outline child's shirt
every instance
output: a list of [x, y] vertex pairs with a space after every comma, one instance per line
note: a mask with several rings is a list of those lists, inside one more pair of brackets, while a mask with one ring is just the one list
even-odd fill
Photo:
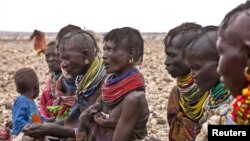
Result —
[[39, 115], [41, 118], [38, 108], [33, 100], [30, 99], [25, 96], [21, 95], [22, 96], [18, 96], [14, 103], [12, 110], [12, 117], [13, 127], [11, 133], [13, 135], [18, 135], [21, 131], [24, 126], [28, 124], [32, 123], [32, 119], [34, 115], [35, 114]]

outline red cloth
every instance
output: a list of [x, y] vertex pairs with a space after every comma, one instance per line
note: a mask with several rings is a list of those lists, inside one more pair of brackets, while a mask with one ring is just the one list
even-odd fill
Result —
[[10, 139], [10, 135], [8, 131], [4, 128], [1, 128], [0, 126], [0, 140], [9, 140]]
[[58, 110], [60, 111], [56, 110], [55, 112], [51, 113], [53, 112], [49, 112], [58, 119], [58, 118], [62, 118], [59, 116], [62, 116], [66, 113], [64, 112], [69, 112], [74, 105], [76, 100], [76, 95], [73, 95], [69, 96], [65, 94], [67, 93], [64, 93], [61, 91], [62, 87], [63, 75], [61, 75], [58, 79], [55, 86], [55, 98], [53, 102], [53, 106], [60, 106], [58, 105], [62, 106], [62, 109]]
[[56, 99], [54, 101], [54, 106], [57, 105], [64, 105], [68, 107], [72, 107], [75, 104], [76, 96], [77, 95], [67, 96], [65, 92], [64, 94], [61, 90], [62, 88], [63, 75], [61, 75], [58, 79], [56, 84], [55, 87], [55, 95]]
[[136, 73], [120, 81], [113, 85], [109, 86], [107, 86], [107, 82], [105, 81], [102, 86], [102, 96], [104, 101], [110, 103], [116, 102], [118, 100], [122, 97], [126, 95], [133, 90], [140, 88], [144, 86], [144, 79], [142, 74], [140, 73]]
[[[41, 96], [40, 103], [40, 112], [43, 117], [48, 118], [53, 117], [59, 115], [54, 113], [49, 112], [48, 108], [46, 107], [51, 106], [53, 106], [62, 105], [63, 107], [59, 114], [60, 115], [64, 114], [64, 113], [67, 109], [72, 107], [75, 103], [76, 97], [75, 95], [71, 96], [65, 96], [65, 95], [61, 90], [62, 86], [61, 85], [62, 79], [62, 75], [56, 80], [58, 81], [54, 81], [51, 79], [49, 79], [43, 92]], [[53, 95], [53, 97], [51, 93], [55, 94]]]
[[53, 115], [49, 112], [47, 108], [48, 106], [52, 106], [53, 104], [53, 96], [51, 94], [51, 85], [54, 85], [51, 79], [49, 79], [43, 92], [41, 96], [40, 103], [40, 112], [43, 117], [48, 118], [52, 117]]

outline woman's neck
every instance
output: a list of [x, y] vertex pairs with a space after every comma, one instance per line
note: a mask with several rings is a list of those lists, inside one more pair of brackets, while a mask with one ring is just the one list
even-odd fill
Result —
[[127, 65], [127, 66], [119, 71], [118, 71], [114, 73], [116, 78], [117, 77], [118, 77], [127, 72], [131, 70], [134, 66], [135, 65]]

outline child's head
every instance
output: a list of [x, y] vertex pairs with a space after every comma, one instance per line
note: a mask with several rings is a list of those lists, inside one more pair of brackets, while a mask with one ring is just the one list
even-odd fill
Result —
[[23, 68], [16, 71], [16, 73], [14, 75], [14, 80], [16, 87], [17, 92], [23, 95], [29, 96], [29, 97], [34, 99], [38, 96], [39, 92], [39, 83], [38, 78], [34, 70], [30, 68]]

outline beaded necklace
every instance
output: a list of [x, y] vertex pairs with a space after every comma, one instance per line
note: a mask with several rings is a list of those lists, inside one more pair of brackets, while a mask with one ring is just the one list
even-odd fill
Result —
[[248, 125], [250, 122], [250, 85], [248, 85], [246, 89], [245, 87], [242, 91], [242, 94], [238, 95], [235, 99], [233, 103], [233, 107], [234, 109], [232, 113], [232, 117], [234, 121], [238, 124], [243, 125], [241, 124], [246, 125]]
[[184, 113], [190, 118], [194, 120], [198, 120], [202, 115], [203, 112], [202, 107], [202, 106], [206, 99], [209, 93], [208, 92], [202, 93], [201, 94], [191, 75], [189, 73], [189, 75], [182, 77], [177, 78], [177, 85], [178, 89], [180, 92], [180, 98], [179, 103]]
[[224, 88], [221, 82], [218, 84], [210, 90], [210, 95], [209, 93], [210, 97], [208, 103], [208, 107], [212, 109], [212, 108], [216, 108], [225, 103], [228, 99], [230, 95], [230, 94], [227, 89]]
[[178, 77], [177, 80], [177, 84], [178, 88], [183, 89], [181, 88], [185, 88], [193, 84], [194, 81], [191, 75], [192, 74], [188, 74], [188, 75], [182, 77]]

